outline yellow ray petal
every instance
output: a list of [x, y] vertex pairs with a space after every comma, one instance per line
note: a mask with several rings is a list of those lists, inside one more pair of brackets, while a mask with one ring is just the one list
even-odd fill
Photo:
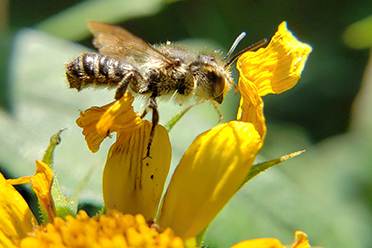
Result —
[[146, 220], [152, 220], [155, 216], [163, 189], [166, 178], [169, 170], [171, 158], [171, 147], [167, 131], [160, 125], [156, 126], [154, 139], [151, 145], [151, 158], [145, 158], [152, 124], [147, 121], [143, 121], [143, 125], [132, 131], [118, 132], [117, 140], [110, 149], [103, 175], [103, 193], [105, 205], [107, 209], [116, 209], [124, 213], [136, 214], [140, 213], [145, 216]]
[[292, 245], [292, 248], [311, 248], [310, 244], [309, 244], [307, 235], [304, 232], [300, 231], [296, 231], [295, 234], [295, 239]]
[[107, 137], [109, 133], [114, 132], [120, 130], [125, 130], [129, 131], [135, 128], [142, 123], [141, 118], [137, 116], [133, 109], [132, 104], [134, 99], [130, 93], [128, 93], [118, 100], [101, 107], [92, 107], [83, 112], [80, 113], [80, 117], [76, 121], [77, 125], [83, 129], [83, 134], [85, 137], [89, 149], [93, 152], [97, 152], [102, 141]]
[[31, 177], [30, 184], [31, 182], [31, 187], [36, 194], [38, 198], [39, 203], [43, 206], [47, 213], [50, 221], [53, 221], [54, 217], [56, 217], [56, 212], [53, 200], [51, 194], [51, 189], [53, 181], [53, 171], [48, 165], [41, 161], [36, 161], [36, 171], [35, 175]]
[[279, 240], [272, 238], [261, 238], [263, 239], [258, 239], [246, 240], [238, 243], [231, 247], [232, 248], [284, 248], [286, 247], [282, 245]]
[[[260, 238], [262, 239], [257, 239], [247, 240], [240, 242], [230, 248], [286, 248], [279, 241], [279, 240], [272, 238]], [[308, 241], [307, 235], [304, 232], [300, 231], [296, 231], [295, 234], [295, 239], [291, 247], [294, 248], [309, 248], [311, 247]]]
[[0, 173], [0, 229], [0, 244], [6, 245], [6, 247], [12, 247], [13, 244], [18, 245], [21, 239], [25, 237], [27, 233], [32, 231], [33, 225], [36, 221], [34, 216], [26, 202], [23, 198], [18, 192], [10, 183], [6, 181], [2, 174]]
[[124, 95], [124, 96], [109, 107], [102, 116], [97, 124], [97, 131], [100, 133], [106, 133], [110, 130], [111, 131], [128, 131], [132, 130], [138, 126], [142, 121], [140, 117], [136, 115], [133, 109], [132, 104], [134, 100], [133, 96], [129, 93]]
[[105, 106], [101, 107], [92, 107], [84, 111], [85, 112], [80, 112], [80, 116], [76, 121], [77, 125], [82, 128], [83, 128], [83, 132], [82, 132], [85, 137], [88, 147], [93, 153], [98, 151], [101, 143], [107, 137], [107, 133], [99, 133], [97, 130], [97, 124], [105, 111]]
[[7, 182], [14, 185], [18, 184], [29, 183], [31, 184], [31, 187], [37, 196], [39, 203], [46, 211], [48, 215], [50, 221], [52, 221], [56, 215], [56, 212], [53, 200], [51, 194], [51, 189], [53, 181], [53, 172], [51, 168], [45, 163], [37, 160], [36, 163], [36, 171], [33, 176], [29, 176], [23, 177], [16, 179], [8, 179]]
[[187, 150], [181, 160], [173, 176], [167, 191], [164, 197], [163, 203], [156, 223], [163, 228], [169, 227], [174, 230], [177, 235], [185, 239], [195, 236], [210, 223], [234, 194], [245, 177], [248, 173], [253, 162], [262, 144], [262, 140], [252, 124], [244, 122], [233, 121], [221, 124], [206, 132], [198, 136]]
[[239, 88], [241, 93], [240, 106], [238, 110], [237, 119], [239, 121], [249, 122], [253, 124], [263, 140], [264, 140], [266, 134], [266, 130], [265, 119], [263, 112], [263, 103], [262, 98], [258, 94], [257, 87], [243, 76], [239, 77]]
[[270, 93], [279, 94], [292, 88], [300, 78], [308, 57], [312, 50], [311, 46], [298, 40], [287, 27], [286, 22], [282, 22], [279, 26], [277, 31], [266, 48], [262, 48], [255, 52], [246, 52], [238, 59], [237, 66], [241, 77], [243, 76], [248, 80], [254, 83], [257, 87], [259, 96], [263, 96]]

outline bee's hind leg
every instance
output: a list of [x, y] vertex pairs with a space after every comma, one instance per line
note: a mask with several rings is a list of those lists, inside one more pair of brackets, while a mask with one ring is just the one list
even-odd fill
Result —
[[147, 108], [145, 108], [140, 115], [140, 118], [143, 119], [146, 115], [148, 112]]
[[135, 87], [131, 87], [136, 89], [140, 83], [139, 81], [142, 81], [143, 79], [140, 73], [137, 71], [133, 69], [133, 70], [125, 74], [125, 75], [119, 83], [115, 95], [115, 99], [118, 100], [127, 92], [128, 86], [129, 85], [131, 85]]

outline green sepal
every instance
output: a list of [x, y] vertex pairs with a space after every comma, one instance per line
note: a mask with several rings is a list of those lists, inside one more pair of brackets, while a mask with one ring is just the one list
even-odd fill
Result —
[[[55, 171], [54, 171], [53, 185], [52, 183], [51, 193], [55, 207], [57, 216], [63, 218], [68, 215], [76, 216], [76, 211], [77, 207], [74, 207], [74, 202], [69, 200], [69, 198], [63, 195], [62, 191], [60, 188], [57, 176]], [[42, 161], [46, 164], [53, 169], [53, 157], [54, 151], [57, 145], [62, 141], [60, 136], [64, 129], [62, 129], [51, 137], [49, 145], [44, 154]], [[41, 211], [41, 216], [44, 222], [48, 223], [49, 218], [44, 208], [39, 205], [40, 213]]]
[[201, 232], [200, 230], [199, 234], [195, 237], [196, 241], [196, 247], [205, 247], [204, 241], [205, 243], [205, 237], [206, 231], [208, 227], [209, 226], [205, 227]]
[[301, 154], [305, 152], [307, 150], [301, 150], [279, 157], [279, 158], [263, 162], [253, 165], [250, 171], [242, 183], [239, 187], [238, 190], [242, 187], [249, 181], [260, 173], [267, 170], [268, 169], [285, 161]]

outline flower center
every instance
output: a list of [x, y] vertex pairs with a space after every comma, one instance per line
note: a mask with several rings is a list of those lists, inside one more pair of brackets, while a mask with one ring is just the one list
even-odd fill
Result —
[[32, 233], [21, 241], [21, 247], [48, 247], [52, 246], [57, 247], [184, 247], [182, 239], [175, 236], [172, 230], [168, 229], [162, 233], [158, 233], [155, 226], [149, 227], [142, 215], [138, 215], [134, 216], [129, 214], [123, 214], [113, 210], [109, 215], [101, 215], [90, 218], [84, 211], [79, 211], [77, 218], [67, 215], [66, 221], [58, 217], [54, 218], [54, 224], [48, 224], [44, 227], [40, 226], [36, 227]]

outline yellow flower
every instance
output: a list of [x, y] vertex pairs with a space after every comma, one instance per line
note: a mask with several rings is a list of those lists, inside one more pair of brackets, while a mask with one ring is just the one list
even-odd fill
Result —
[[[142, 215], [137, 215], [123, 214], [116, 211], [112, 211], [107, 215], [101, 215], [90, 218], [84, 211], [80, 211], [76, 218], [71, 216], [66, 216], [66, 220], [56, 216], [54, 208], [49, 206], [54, 206], [51, 194], [51, 187], [53, 179], [53, 173], [50, 167], [42, 161], [36, 161], [37, 168], [35, 175], [14, 179], [10, 179], [6, 180], [0, 172], [0, 247], [7, 247], [12, 248], [21, 247], [25, 248], [44, 247], [85, 247], [89, 248], [100, 247], [172, 247], [176, 248], [189, 247], [195, 247], [195, 243], [193, 239], [185, 243], [180, 237], [175, 236], [174, 232], [169, 228], [161, 233], [157, 232], [157, 225], [149, 226]], [[50, 223], [42, 223], [38, 225], [35, 217], [29, 208], [26, 202], [11, 184], [18, 184], [30, 182], [32, 188], [36, 194], [40, 203], [47, 211], [50, 219]]]
[[[47, 224], [38, 225], [33, 214], [25, 201], [22, 197], [14, 188], [11, 183], [31, 182], [32, 185], [36, 184], [43, 185], [40, 189], [45, 192], [36, 191], [39, 201], [44, 196], [51, 198], [49, 187], [42, 187], [49, 184], [49, 179], [45, 174], [51, 174], [51, 169], [43, 162], [37, 161], [37, 171], [35, 176], [6, 180], [0, 172], [0, 192], [1, 196], [0, 213], [2, 218], [0, 220], [0, 243], [1, 247], [13, 248], [20, 247], [26, 248], [43, 247], [85, 247], [89, 248], [100, 247], [170, 247], [178, 248], [187, 247], [195, 247], [195, 242], [192, 238], [186, 242], [179, 237], [175, 236], [174, 232], [169, 228], [161, 233], [158, 233], [156, 225], [149, 226], [142, 215], [137, 215], [123, 214], [117, 211], [113, 211], [109, 214], [90, 217], [83, 211], [79, 212], [76, 218], [68, 215], [65, 220], [59, 217], [55, 217]], [[243, 241], [232, 247], [234, 248], [249, 247], [275, 247], [282, 248], [278, 240], [272, 239], [259, 239], [255, 240]], [[305, 248], [309, 247], [306, 235], [301, 232], [296, 232], [296, 240], [292, 247], [295, 248]]]
[[117, 132], [117, 139], [109, 151], [103, 177], [103, 186], [104, 202], [108, 211], [117, 210], [124, 213], [143, 214], [148, 222], [155, 220], [162, 230], [169, 227], [181, 238], [186, 239], [194, 237], [208, 225], [237, 191], [248, 174], [257, 154], [261, 148], [266, 134], [266, 128], [261, 96], [271, 93], [279, 94], [293, 87], [299, 79], [311, 49], [309, 45], [299, 42], [286, 27], [287, 23], [283, 22], [267, 47], [254, 52], [247, 52], [239, 58], [237, 65], [240, 74], [239, 87], [242, 95], [236, 121], [221, 124], [199, 135], [186, 151], [175, 171], [161, 203], [160, 201], [166, 177], [169, 170], [171, 155], [171, 149], [168, 134], [161, 125], [156, 126], [155, 136], [151, 147], [152, 158], [145, 158], [151, 125], [148, 121], [142, 121], [131, 108], [133, 98], [128, 92], [119, 100], [102, 107], [93, 107], [83, 112], [77, 122], [83, 130], [88, 146], [93, 152], [97, 151], [102, 140], [113, 132]]
[[[167, 131], [161, 125], [157, 125], [151, 148], [151, 158], [145, 157], [152, 124], [143, 120], [134, 112], [132, 107], [133, 97], [128, 93], [120, 99], [102, 107], [93, 107], [81, 113], [77, 123], [83, 130], [89, 149], [93, 152], [98, 151], [101, 142], [113, 132], [117, 133], [116, 141], [109, 150], [103, 177], [103, 195], [108, 214], [90, 218], [83, 212], [79, 212], [76, 218], [69, 216], [64, 220], [57, 216], [51, 193], [53, 173], [48, 165], [40, 161], [36, 162], [37, 168], [35, 176], [7, 180], [0, 174], [1, 203], [0, 208], [0, 243], [6, 247], [183, 247], [193, 247], [195, 236], [205, 229], [228, 201], [237, 191], [248, 174], [256, 156], [262, 146], [266, 133], [266, 129], [261, 96], [271, 93], [279, 94], [293, 87], [299, 79], [312, 47], [298, 41], [286, 27], [286, 23], [282, 23], [267, 48], [243, 54], [239, 59], [237, 65], [240, 74], [239, 87], [242, 95], [236, 121], [220, 124], [198, 136], [184, 154], [173, 176], [162, 201], [160, 202], [171, 159], [171, 147]], [[11, 184], [29, 183], [37, 195], [41, 206], [46, 210], [50, 223], [37, 224], [34, 216], [23, 199]], [[248, 247], [283, 247], [277, 239], [257, 239], [240, 242], [233, 248]], [[310, 247], [304, 232], [296, 232], [293, 248], [300, 248]]]

